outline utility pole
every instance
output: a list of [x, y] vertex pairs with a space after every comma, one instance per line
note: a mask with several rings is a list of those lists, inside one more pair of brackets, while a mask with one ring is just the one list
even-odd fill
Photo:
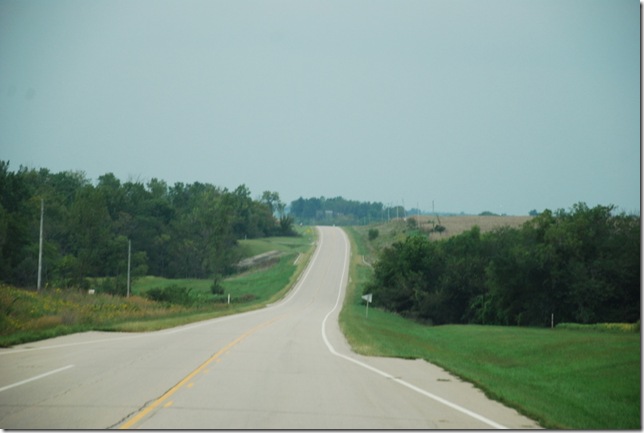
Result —
[[39, 293], [41, 289], [42, 277], [41, 279], [42, 267], [43, 243], [43, 231], [44, 209], [44, 199], [41, 198], [41, 207], [40, 226], [39, 249], [38, 271], [37, 286], [37, 290]]
[[128, 239], [128, 258], [127, 279], [127, 296], [129, 299], [130, 293], [130, 280], [131, 260], [131, 240]]

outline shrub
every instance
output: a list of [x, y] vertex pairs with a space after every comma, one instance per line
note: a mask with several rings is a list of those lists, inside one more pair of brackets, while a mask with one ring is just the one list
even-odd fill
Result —
[[628, 333], [638, 333], [640, 330], [640, 321], [633, 323], [602, 323], [590, 324], [568, 323], [560, 323], [555, 326], [558, 329], [577, 330], [584, 331], [616, 332], [621, 333], [621, 332]]
[[368, 239], [371, 241], [375, 240], [379, 235], [379, 230], [377, 229], [369, 229], [368, 234]]
[[126, 278], [122, 277], [107, 277], [102, 280], [99, 284], [97, 288], [98, 292], [112, 295], [123, 296], [127, 295], [127, 283]]
[[194, 300], [191, 294], [191, 288], [181, 287], [176, 285], [172, 285], [164, 288], [154, 288], [147, 291], [145, 296], [155, 301], [188, 306], [193, 304]]
[[252, 294], [243, 294], [239, 296], [234, 298], [234, 301], [242, 303], [247, 302], [249, 302], [254, 300], [258, 297], [256, 295]]
[[224, 289], [222, 285], [221, 286], [222, 277], [220, 274], [216, 274], [213, 278], [213, 283], [211, 286], [211, 291], [213, 295], [220, 295], [224, 293]]
[[418, 227], [418, 223], [416, 219], [414, 218], [408, 218], [407, 221], [407, 228], [410, 230], [414, 230]]

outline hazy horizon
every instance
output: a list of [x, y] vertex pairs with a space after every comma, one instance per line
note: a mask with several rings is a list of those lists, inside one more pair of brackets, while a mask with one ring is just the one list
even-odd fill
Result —
[[498, 214], [527, 215], [530, 210], [569, 208], [576, 203], [614, 205], [628, 213], [640, 212], [640, 3], [633, 0], [547, 0], [524, 2], [509, 0], [330, 1], [248, 0], [234, 1], [6, 0], [0, 3], [0, 160], [9, 160], [12, 171], [22, 166], [60, 171], [83, 171], [91, 181], [110, 172], [123, 181], [161, 179], [169, 184], [203, 182], [231, 189], [245, 183], [256, 197], [266, 190], [277, 191], [286, 204], [300, 197], [336, 197], [432, 211], [475, 214], [488, 210]]

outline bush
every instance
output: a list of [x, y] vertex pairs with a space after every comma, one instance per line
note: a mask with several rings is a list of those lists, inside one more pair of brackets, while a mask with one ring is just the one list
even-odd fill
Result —
[[154, 301], [189, 306], [193, 304], [195, 300], [193, 298], [191, 294], [191, 288], [181, 287], [176, 285], [172, 285], [164, 288], [155, 288], [148, 290], [145, 294], [146, 297]]
[[101, 281], [97, 288], [98, 292], [112, 295], [121, 296], [125, 296], [127, 293], [127, 283], [126, 278], [122, 277], [117, 277], [113, 278], [106, 278]]
[[635, 323], [604, 323], [590, 324], [568, 323], [560, 323], [555, 326], [558, 329], [577, 330], [584, 331], [616, 332], [621, 333], [638, 333], [640, 330], [640, 320]]
[[407, 221], [407, 227], [409, 230], [413, 230], [417, 229], [418, 225], [418, 223], [416, 219], [414, 218], [408, 218]]
[[221, 286], [222, 277], [220, 274], [216, 274], [213, 278], [213, 283], [211, 286], [211, 293], [214, 295], [220, 295], [224, 293], [224, 289], [222, 285]]
[[379, 230], [377, 229], [369, 229], [368, 234], [368, 239], [371, 241], [375, 240], [379, 235]]

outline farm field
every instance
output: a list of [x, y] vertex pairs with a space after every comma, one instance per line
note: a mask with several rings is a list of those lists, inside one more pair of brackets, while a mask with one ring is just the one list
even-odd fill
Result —
[[446, 230], [442, 233], [430, 233], [430, 239], [443, 239], [460, 234], [476, 225], [480, 228], [482, 233], [487, 232], [502, 226], [519, 227], [533, 218], [530, 216], [497, 216], [492, 215], [488, 216], [446, 216], [442, 217], [430, 216], [425, 216], [415, 217], [418, 221], [421, 228], [431, 228], [433, 224], [441, 224]]
[[[410, 216], [405, 221], [401, 218], [381, 223], [375, 223], [365, 226], [355, 226], [350, 228], [365, 238], [370, 230], [376, 230], [379, 235], [375, 240], [365, 245], [361, 253], [369, 261], [375, 260], [377, 253], [383, 248], [397, 241], [402, 241], [408, 235], [415, 232], [422, 232], [431, 240], [447, 239], [460, 234], [478, 225], [482, 234], [504, 226], [518, 228], [531, 219], [531, 216], [463, 216], [459, 215], [451, 216], [424, 216]], [[442, 232], [435, 232], [431, 230], [439, 224], [446, 229]]]
[[373, 271], [361, 259], [368, 252], [363, 230], [348, 228], [354, 252], [351, 268], [351, 278], [340, 319], [340, 325], [355, 352], [371, 356], [385, 356], [427, 360], [478, 386], [488, 395], [538, 421], [543, 427], [563, 429], [641, 429], [641, 341], [639, 329], [627, 325], [585, 326], [563, 325], [554, 329], [472, 325], [427, 326], [378, 309], [370, 309], [367, 319], [361, 288]]

